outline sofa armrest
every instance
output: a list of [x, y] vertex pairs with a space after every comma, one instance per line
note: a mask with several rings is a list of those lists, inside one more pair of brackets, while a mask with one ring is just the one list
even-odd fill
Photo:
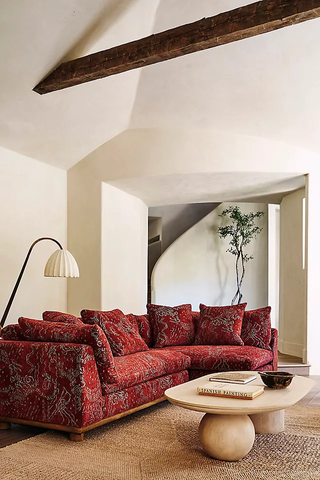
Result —
[[275, 371], [277, 370], [278, 362], [278, 333], [277, 329], [273, 328], [271, 330], [271, 337], [270, 346], [273, 353], [273, 370]]
[[103, 400], [100, 381], [92, 348], [88, 345], [61, 343], [0, 340], [0, 417], [7, 417], [77, 427], [81, 428], [103, 419]]

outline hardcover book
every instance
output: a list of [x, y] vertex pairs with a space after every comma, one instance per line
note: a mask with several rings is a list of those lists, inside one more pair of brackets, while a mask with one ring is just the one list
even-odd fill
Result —
[[209, 379], [211, 381], [227, 382], [231, 383], [242, 384], [246, 384], [257, 378], [256, 375], [239, 372], [223, 372], [219, 373], [216, 373], [212, 375]]
[[234, 385], [222, 383], [218, 383], [213, 385], [207, 384], [201, 387], [197, 387], [197, 392], [201, 395], [218, 396], [231, 398], [242, 399], [253, 399], [260, 395], [265, 391], [263, 386]]

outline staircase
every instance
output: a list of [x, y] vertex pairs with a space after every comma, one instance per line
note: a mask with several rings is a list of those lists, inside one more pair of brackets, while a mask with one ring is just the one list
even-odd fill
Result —
[[172, 205], [156, 207], [150, 207], [148, 217], [148, 303], [151, 303], [151, 277], [153, 268], [159, 258], [170, 245], [185, 232], [214, 210], [220, 203], [201, 203], [181, 205]]
[[310, 364], [304, 364], [302, 363], [302, 359], [297, 357], [286, 355], [279, 352], [278, 363], [278, 371], [283, 371], [298, 375], [307, 376], [310, 374]]

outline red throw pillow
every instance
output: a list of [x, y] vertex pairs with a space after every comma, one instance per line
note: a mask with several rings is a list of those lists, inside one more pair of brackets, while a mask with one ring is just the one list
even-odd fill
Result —
[[137, 323], [133, 314], [126, 315], [118, 309], [106, 312], [102, 311], [86, 310], [81, 310], [81, 316], [84, 323], [92, 325], [96, 324], [100, 326], [104, 332], [110, 344], [114, 356], [122, 356], [142, 351], [148, 350], [148, 347], [140, 335]]
[[234, 306], [213, 306], [207, 307], [200, 303], [200, 318], [194, 343], [197, 345], [244, 345], [244, 341], [240, 337], [243, 317], [246, 305], [246, 303]]
[[22, 332], [21, 328], [19, 324], [10, 324], [12, 325], [8, 325], [2, 329], [1, 336], [2, 339], [7, 340], [23, 340], [25, 339], [22, 333]]
[[138, 326], [139, 332], [141, 336], [149, 348], [150, 346], [151, 348], [153, 341], [152, 342], [152, 337], [151, 324], [150, 323], [148, 314], [141, 315], [137, 315], [133, 314], [136, 320]]
[[173, 307], [150, 304], [148, 304], [147, 307], [150, 322], [152, 327], [154, 342], [154, 347], [161, 347], [179, 345], [190, 345], [193, 343], [195, 334], [195, 329], [192, 317], [192, 308], [190, 304], [182, 305]]
[[20, 317], [18, 321], [25, 339], [33, 341], [56, 342], [67, 343], [86, 344], [92, 347], [103, 391], [111, 384], [118, 384], [118, 377], [114, 363], [114, 359], [107, 339], [102, 330], [97, 326], [83, 325], [74, 325], [59, 323], [52, 323]]
[[245, 311], [242, 326], [241, 337], [245, 345], [271, 350], [270, 344], [271, 340], [271, 307], [267, 306], [262, 308], [257, 309], [248, 311]]
[[70, 314], [54, 311], [44, 311], [42, 315], [44, 321], [51, 322], [57, 322], [62, 323], [83, 325], [83, 323], [80, 318]]

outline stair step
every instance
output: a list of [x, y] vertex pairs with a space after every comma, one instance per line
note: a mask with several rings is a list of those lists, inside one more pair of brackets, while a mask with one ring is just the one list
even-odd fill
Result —
[[310, 365], [308, 364], [278, 364], [278, 371], [283, 371], [294, 374], [299, 375], [309, 375], [310, 373]]

